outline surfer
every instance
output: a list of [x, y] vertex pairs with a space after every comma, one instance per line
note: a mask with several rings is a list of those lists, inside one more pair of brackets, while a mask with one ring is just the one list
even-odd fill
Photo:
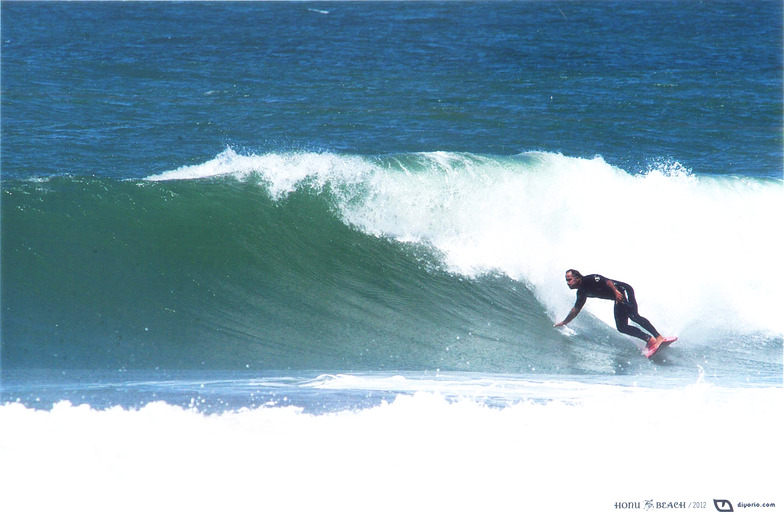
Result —
[[[565, 326], [577, 316], [589, 297], [611, 300], [615, 300], [614, 314], [617, 331], [641, 339], [647, 343], [647, 351], [655, 352], [666, 339], [660, 334], [648, 320], [639, 314], [633, 288], [629, 284], [606, 278], [598, 274], [582, 275], [576, 270], [571, 269], [566, 272], [566, 281], [570, 289], [577, 289], [575, 305], [564, 320], [554, 325], [556, 327]], [[650, 335], [638, 328], [629, 324], [629, 319], [644, 328]]]

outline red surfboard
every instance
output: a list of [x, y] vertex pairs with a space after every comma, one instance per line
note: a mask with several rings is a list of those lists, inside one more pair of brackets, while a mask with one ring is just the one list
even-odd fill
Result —
[[656, 352], [674, 342], [677, 340], [677, 337], [666, 337], [659, 345], [655, 345], [652, 347], [648, 347], [644, 348], [643, 353], [647, 358], [651, 358]]

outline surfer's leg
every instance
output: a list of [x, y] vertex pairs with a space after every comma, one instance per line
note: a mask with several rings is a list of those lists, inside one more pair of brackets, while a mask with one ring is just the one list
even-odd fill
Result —
[[661, 337], [660, 333], [656, 330], [654, 326], [644, 317], [635, 312], [634, 314], [630, 315], [630, 319], [634, 322], [639, 325], [658, 339]]
[[614, 313], [617, 331], [638, 338], [649, 344], [652, 337], [645, 333], [640, 329], [635, 326], [631, 326], [628, 322], [630, 317], [630, 305], [627, 303], [616, 303], [615, 306]]
[[[624, 292], [628, 300], [626, 307], [626, 315], [634, 322], [650, 333], [655, 338], [657, 343], [660, 343], [665, 339], [656, 329], [649, 320], [638, 313], [638, 308], [633, 289], [629, 286]], [[646, 336], [647, 341], [649, 337]]]

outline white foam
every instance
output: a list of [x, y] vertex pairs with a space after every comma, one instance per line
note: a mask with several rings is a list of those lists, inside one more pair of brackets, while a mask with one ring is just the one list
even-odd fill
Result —
[[241, 180], [253, 175], [259, 176], [275, 198], [279, 199], [294, 191], [305, 181], [318, 190], [330, 183], [343, 184], [360, 182], [368, 171], [374, 171], [376, 167], [359, 156], [344, 156], [326, 153], [272, 153], [261, 155], [244, 155], [236, 153], [233, 149], [229, 148], [213, 159], [201, 164], [187, 166], [148, 177], [149, 181], [188, 180], [231, 176]]
[[[371, 409], [315, 416], [287, 407], [207, 415], [157, 402], [133, 411], [117, 408], [101, 411], [61, 402], [50, 411], [35, 411], [18, 404], [0, 405], [0, 495], [3, 523], [17, 527], [74, 523], [84, 526], [165, 525], [301, 525], [314, 522], [347, 525], [485, 525], [558, 524], [589, 519], [611, 525], [718, 524], [725, 520], [713, 507], [712, 499], [730, 499], [736, 506], [735, 524], [780, 525], [784, 505], [782, 437], [778, 416], [783, 400], [781, 388], [723, 390], [700, 383], [686, 388], [660, 390], [605, 386], [579, 391], [578, 401], [522, 402], [503, 409], [490, 409], [467, 398], [454, 403], [431, 391], [420, 392]], [[708, 509], [644, 511], [644, 501], [706, 503]], [[739, 502], [776, 502], [777, 509], [736, 509]], [[618, 510], [614, 503], [640, 502], [639, 510]]]

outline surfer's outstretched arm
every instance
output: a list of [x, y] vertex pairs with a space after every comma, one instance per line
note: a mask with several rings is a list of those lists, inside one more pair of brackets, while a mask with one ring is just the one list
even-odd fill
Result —
[[570, 311], [566, 318], [561, 322], [554, 324], [554, 327], [559, 327], [567, 325], [570, 322], [579, 314], [580, 310], [580, 308], [575, 307], [570, 310]]

